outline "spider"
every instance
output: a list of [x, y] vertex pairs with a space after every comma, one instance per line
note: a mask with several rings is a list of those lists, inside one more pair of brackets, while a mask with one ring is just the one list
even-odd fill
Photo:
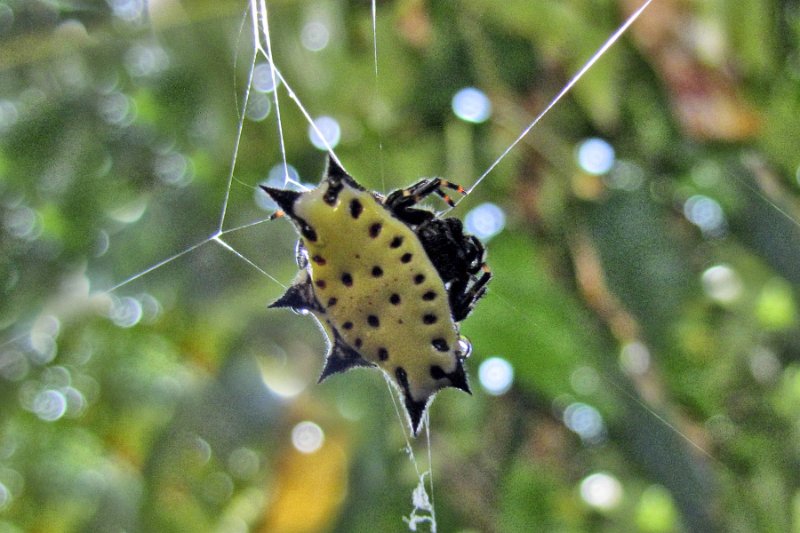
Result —
[[463, 363], [469, 352], [469, 344], [460, 336], [458, 323], [466, 318], [485, 292], [492, 275], [485, 262], [486, 250], [477, 237], [464, 233], [460, 219], [441, 217], [416, 205], [433, 193], [451, 206], [455, 205], [443, 189], [450, 189], [465, 195], [462, 187], [438, 178], [427, 179], [385, 195], [364, 189], [331, 156], [319, 186], [304, 193], [261, 186], [280, 208], [271, 218], [287, 216], [299, 232], [296, 258], [300, 273], [284, 295], [270, 305], [313, 314], [326, 333], [330, 346], [319, 381], [356, 367], [375, 366], [386, 372], [402, 396], [413, 434], [417, 434], [426, 409], [434, 395], [443, 388], [452, 387], [471, 393]]

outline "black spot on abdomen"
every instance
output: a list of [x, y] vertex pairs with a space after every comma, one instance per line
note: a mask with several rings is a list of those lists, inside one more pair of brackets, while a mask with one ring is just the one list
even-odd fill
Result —
[[317, 242], [317, 235], [314, 229], [308, 225], [304, 225], [301, 230], [302, 235], [311, 242]]
[[350, 213], [353, 219], [358, 219], [363, 211], [363, 206], [358, 199], [353, 199], [350, 203]]
[[432, 346], [437, 350], [441, 352], [445, 352], [449, 351], [449, 346], [445, 339], [440, 338], [436, 338], [431, 341]]
[[430, 374], [433, 379], [437, 380], [445, 378], [447, 375], [441, 367], [437, 365], [432, 365], [430, 368]]

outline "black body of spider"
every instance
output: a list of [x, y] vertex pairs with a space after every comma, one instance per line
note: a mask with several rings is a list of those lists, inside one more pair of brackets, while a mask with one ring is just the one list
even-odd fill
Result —
[[468, 316], [477, 302], [485, 293], [487, 285], [491, 278], [491, 273], [485, 263], [485, 247], [476, 236], [464, 234], [462, 222], [457, 218], [449, 217], [442, 218], [430, 211], [413, 207], [427, 196], [436, 193], [452, 206], [452, 201], [442, 191], [443, 186], [460, 192], [462, 187], [437, 178], [423, 180], [405, 189], [399, 189], [389, 194], [383, 201], [385, 207], [414, 231], [446, 287], [454, 320], [459, 323]]

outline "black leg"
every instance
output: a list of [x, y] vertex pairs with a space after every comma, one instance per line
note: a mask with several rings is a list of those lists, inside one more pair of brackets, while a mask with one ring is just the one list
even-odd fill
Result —
[[384, 204], [391, 210], [405, 210], [415, 205], [431, 194], [436, 194], [444, 200], [449, 205], [453, 207], [454, 203], [450, 198], [442, 189], [447, 188], [454, 190], [462, 194], [466, 194], [462, 186], [438, 178], [424, 179], [405, 189], [400, 189], [393, 192], [385, 199]]
[[481, 268], [484, 272], [480, 278], [472, 277], [472, 283], [470, 284], [459, 281], [452, 284], [450, 288], [450, 303], [454, 320], [458, 322], [466, 318], [474, 307], [477, 302], [485, 293], [486, 287], [492, 276], [485, 263]]

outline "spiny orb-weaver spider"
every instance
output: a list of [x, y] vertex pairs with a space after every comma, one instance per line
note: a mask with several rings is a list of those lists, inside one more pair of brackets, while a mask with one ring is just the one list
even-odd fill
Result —
[[435, 193], [452, 207], [453, 203], [443, 189], [451, 189], [464, 194], [462, 187], [437, 178], [425, 179], [408, 188], [396, 190], [386, 196], [365, 189], [329, 156], [324, 176], [316, 188], [305, 192], [261, 187], [281, 208], [271, 218], [286, 216], [293, 222], [299, 233], [296, 258], [300, 272], [291, 286], [271, 307], [285, 307], [312, 314], [318, 321], [329, 339], [330, 346], [320, 380], [355, 367], [377, 366], [389, 376], [402, 395], [413, 433], [417, 434], [425, 410], [436, 393], [444, 387], [454, 387], [470, 393], [464, 362], [471, 349], [469, 343], [460, 336], [458, 323], [467, 317], [486, 290], [491, 274], [485, 262], [485, 248], [475, 236], [465, 234], [460, 219], [440, 217], [428, 210], [415, 207], [425, 197]]

